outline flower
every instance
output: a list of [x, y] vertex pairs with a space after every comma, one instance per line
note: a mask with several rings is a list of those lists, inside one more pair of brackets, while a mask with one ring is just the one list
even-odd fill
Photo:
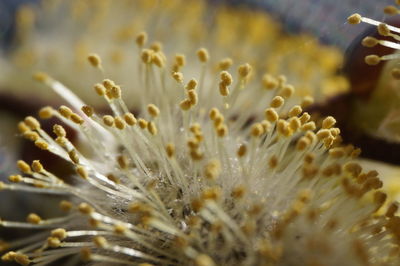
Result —
[[[71, 164], [75, 171], [69, 181], [48, 171], [39, 160], [16, 162], [21, 173], [9, 177], [10, 183], [0, 183], [1, 190], [54, 195], [51, 202], [57, 202], [64, 215], [52, 216], [33, 212], [27, 215], [26, 222], [18, 222], [5, 219], [0, 221], [2, 228], [37, 229], [43, 232], [1, 244], [2, 249], [12, 250], [2, 256], [3, 261], [14, 261], [22, 265], [35, 264], [43, 265], [68, 259], [67, 263], [79, 263], [79, 259], [100, 264], [175, 265], [370, 265], [397, 265], [399, 261], [399, 217], [395, 216], [398, 206], [392, 202], [381, 216], [376, 213], [386, 202], [386, 194], [378, 190], [383, 186], [376, 171], [365, 172], [354, 160], [360, 151], [352, 146], [341, 146], [340, 130], [334, 127], [336, 120], [329, 116], [316, 124], [304, 110], [313, 100], [309, 97], [300, 97], [284, 76], [259, 76], [259, 64], [243, 62], [234, 69], [230, 59], [221, 60], [216, 72], [213, 66], [213, 57], [223, 45], [175, 56], [171, 67], [163, 48], [173, 44], [182, 45], [196, 26], [189, 26], [182, 39], [146, 47], [147, 32], [136, 34], [138, 50], [131, 68], [119, 70], [119, 74], [131, 79], [130, 86], [118, 85], [119, 80], [107, 78], [109, 65], [96, 52], [85, 56], [97, 83], [89, 97], [97, 96], [109, 104], [110, 110], [106, 115], [86, 103], [58, 80], [43, 72], [36, 73], [33, 78], [49, 87], [67, 101], [69, 106], [45, 107], [38, 112], [41, 119], [58, 118], [52, 133], [45, 132], [36, 117], [28, 116], [18, 126], [21, 135], [34, 142], [38, 148], [57, 155]], [[137, 111], [131, 112], [125, 100], [126, 87], [132, 87], [133, 105]], [[69, 140], [69, 133], [62, 124], [67, 125], [80, 135], [78, 144]], [[84, 80], [83, 73], [66, 79], [78, 81]], [[151, 21], [159, 17], [151, 15]]]

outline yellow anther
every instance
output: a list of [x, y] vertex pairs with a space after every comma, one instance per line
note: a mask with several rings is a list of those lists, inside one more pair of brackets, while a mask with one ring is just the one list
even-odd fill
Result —
[[42, 150], [48, 150], [49, 146], [48, 143], [41, 139], [39, 139], [34, 142], [35, 146], [36, 146]]
[[162, 52], [157, 52], [152, 55], [151, 62], [156, 65], [156, 66], [160, 68], [164, 67], [165, 63], [162, 55], [160, 53]]
[[372, 65], [376, 65], [379, 64], [379, 63], [381, 59], [378, 55], [369, 55], [365, 57], [365, 63], [372, 66]]
[[147, 34], [146, 32], [142, 32], [138, 34], [136, 38], [136, 43], [140, 48], [144, 46], [147, 40]]
[[154, 51], [155, 52], [160, 52], [162, 49], [162, 43], [155, 41], [157, 42], [155, 42], [150, 45], [150, 49]]
[[388, 5], [390, 6], [386, 6], [384, 9], [384, 13], [388, 15], [395, 15], [399, 13], [399, 11], [397, 7], [392, 5]]
[[310, 96], [306, 96], [302, 99], [301, 106], [304, 109], [308, 107], [314, 103], [314, 98]]
[[31, 131], [29, 127], [27, 126], [25, 122], [22, 121], [18, 123], [18, 129], [21, 134], [23, 134], [27, 132], [30, 132]]
[[61, 243], [60, 239], [53, 237], [48, 237], [47, 240], [47, 245], [51, 248], [56, 248], [60, 247]]
[[101, 248], [105, 248], [108, 244], [107, 240], [104, 237], [100, 236], [96, 236], [93, 240], [94, 244], [98, 247]]
[[[315, 133], [312, 131], [307, 131], [305, 135], [305, 137], [307, 137], [310, 141], [312, 143], [316, 141], [317, 141], [317, 137]], [[313, 121], [314, 125], [315, 125], [315, 124]]]
[[21, 265], [26, 266], [30, 265], [32, 262], [27, 255], [20, 253], [15, 253], [15, 255], [14, 259], [17, 263]]
[[100, 83], [96, 84], [95, 83], [94, 88], [95, 92], [100, 96], [104, 96], [106, 92], [106, 89], [103, 84], [98, 84]]
[[50, 78], [47, 73], [41, 72], [37, 72], [33, 75], [33, 79], [39, 82], [44, 83], [48, 82], [50, 79]]
[[195, 262], [195, 266], [214, 266], [216, 265], [210, 256], [209, 256], [205, 254], [201, 254], [197, 255], [194, 261]]
[[141, 58], [142, 62], [148, 64], [146, 63], [151, 63], [153, 52], [154, 54], [154, 51], [149, 49], [143, 49], [141, 53]]
[[315, 122], [313, 121], [309, 121], [311, 122], [308, 122], [304, 124], [303, 124], [301, 129], [304, 131], [314, 131], [316, 128]]
[[226, 136], [228, 133], [228, 129], [226, 125], [222, 124], [223, 125], [219, 125], [216, 130], [217, 132], [218, 137], [222, 137], [221, 138]]
[[197, 54], [196, 52], [198, 58], [200, 62], [205, 63], [209, 60], [209, 55], [208, 51], [204, 48], [200, 48], [197, 52]]
[[378, 33], [383, 36], [389, 36], [390, 34], [390, 30], [387, 24], [383, 23], [382, 23], [378, 25], [377, 30], [378, 28]]
[[85, 105], [81, 107], [81, 109], [85, 114], [85, 115], [89, 117], [93, 116], [94, 112], [94, 111], [93, 107], [86, 105]]
[[30, 213], [27, 217], [26, 220], [28, 223], [35, 224], [39, 224], [42, 220], [40, 216], [34, 213]]
[[185, 87], [186, 90], [192, 90], [196, 89], [198, 83], [197, 80], [193, 79], [191, 79], [187, 84]]
[[172, 76], [176, 82], [181, 83], [183, 83], [183, 78], [184, 80], [183, 74], [180, 72], [175, 72], [171, 74], [173, 75]]
[[204, 155], [203, 153], [197, 150], [191, 150], [190, 153], [191, 159], [194, 161], [198, 161], [203, 159]]
[[68, 152], [69, 157], [74, 164], [78, 164], [79, 162], [79, 157], [78, 152], [74, 149], [72, 149], [72, 150]]
[[137, 121], [135, 117], [132, 113], [125, 113], [123, 116], [123, 117], [125, 121], [128, 125], [133, 126], [137, 123]]
[[182, 67], [186, 64], [186, 60], [185, 55], [181, 54], [176, 54], [175, 56], [175, 60], [176, 64], [180, 67]]
[[126, 125], [125, 121], [120, 117], [115, 117], [114, 121], [116, 128], [117, 128], [121, 130], [125, 129]]
[[24, 119], [25, 124], [32, 130], [36, 130], [40, 129], [40, 125], [39, 121], [35, 118], [31, 116], [29, 116]]
[[128, 157], [124, 155], [121, 155], [117, 157], [117, 161], [119, 166], [120, 166], [121, 169], [127, 169], [129, 165], [129, 161]]
[[121, 224], [118, 224], [114, 226], [114, 232], [118, 234], [123, 234], [128, 230], [125, 226]]
[[144, 120], [146, 119], [140, 118], [138, 120], [138, 124], [141, 129], [146, 129], [148, 124], [148, 121]]
[[322, 123], [322, 128], [325, 129], [329, 129], [336, 124], [336, 121], [334, 117], [330, 116], [329, 116], [325, 118]]
[[280, 96], [276, 96], [271, 100], [270, 105], [270, 107], [275, 108], [277, 108], [281, 107], [284, 103], [284, 98], [283, 98]]
[[20, 175], [10, 175], [8, 178], [9, 181], [14, 183], [18, 183], [23, 181], [23, 177]]
[[259, 137], [264, 133], [264, 129], [261, 123], [256, 123], [254, 124], [253, 124], [250, 131], [252, 136], [255, 137]]
[[92, 253], [90, 249], [88, 248], [82, 248], [80, 252], [81, 259], [86, 262], [91, 260], [92, 257]]
[[214, 108], [211, 109], [209, 113], [209, 116], [211, 120], [215, 120], [217, 117], [218, 115], [219, 117], [220, 113], [218, 109], [214, 107]]
[[302, 109], [301, 106], [297, 105], [293, 106], [290, 110], [288, 114], [289, 116], [290, 117], [294, 117], [300, 115], [302, 113]]
[[212, 200], [216, 201], [217, 200], [221, 197], [221, 193], [222, 193], [220, 188], [218, 187], [210, 187], [212, 188], [208, 188], [203, 191], [201, 197], [205, 200]]
[[264, 111], [265, 115], [265, 119], [270, 122], [272, 123], [276, 122], [279, 118], [279, 116], [277, 112], [276, 113], [275, 109], [271, 108], [268, 108]]
[[264, 88], [268, 90], [271, 90], [277, 88], [279, 84], [277, 80], [277, 79], [272, 76], [268, 74], [265, 74], [262, 79], [262, 83]]
[[294, 94], [295, 90], [293, 86], [291, 85], [285, 85], [279, 92], [278, 94], [284, 98], [285, 99], [289, 98]]
[[154, 104], [150, 104], [148, 105], [147, 106], [147, 110], [149, 114], [153, 117], [157, 117], [158, 116], [160, 112], [159, 108], [155, 105]]
[[86, 179], [89, 177], [87, 170], [82, 166], [77, 166], [76, 169], [77, 174], [81, 177], [81, 178]]
[[102, 82], [102, 84], [106, 90], [110, 90], [114, 85], [115, 87], [115, 85], [114, 81], [113, 81], [109, 79], [104, 79]]
[[89, 54], [87, 58], [90, 64], [94, 67], [101, 68], [101, 58], [96, 54]]
[[296, 149], [300, 151], [302, 151], [306, 149], [310, 144], [310, 140], [306, 137], [302, 136], [304, 137], [302, 137], [297, 141], [296, 145]]
[[121, 183], [120, 179], [113, 174], [109, 173], [111, 174], [107, 174], [107, 179], [117, 184], [120, 184]]
[[376, 38], [368, 36], [366, 37], [362, 40], [362, 44], [363, 46], [371, 48], [372, 47], [376, 46], [379, 42]]
[[218, 64], [218, 68], [221, 70], [227, 70], [232, 66], [233, 62], [231, 58], [225, 58], [221, 60]]
[[331, 136], [330, 131], [327, 129], [322, 129], [318, 131], [316, 135], [320, 141], [321, 140], [322, 140]]
[[28, 174], [32, 173], [31, 168], [26, 162], [22, 160], [18, 160], [17, 162], [17, 166], [20, 171], [26, 174]]
[[42, 164], [41, 164], [39, 160], [35, 160], [33, 161], [31, 166], [33, 171], [39, 173], [43, 171], [44, 169]]
[[39, 134], [33, 131], [29, 131], [31, 130], [27, 131], [24, 134], [23, 132], [23, 137], [31, 141], [34, 141], [32, 142], [39, 140], [37, 139], [41, 139], [40, 138]]
[[246, 192], [246, 188], [242, 185], [241, 185], [234, 187], [232, 191], [231, 196], [236, 199], [240, 199], [243, 198]]
[[73, 208], [73, 204], [71, 202], [64, 200], [62, 200], [59, 204], [59, 208], [63, 211], [67, 212], [71, 210]]
[[268, 162], [269, 167], [272, 169], [276, 168], [278, 164], [278, 160], [276, 156], [274, 155], [272, 156], [271, 157]]
[[214, 127], [218, 127], [219, 126], [224, 122], [224, 119], [223, 115], [219, 113], [215, 118], [214, 121]]
[[71, 109], [68, 107], [63, 105], [59, 107], [58, 112], [64, 117], [69, 119], [70, 117], [73, 113]]
[[108, 115], [104, 115], [102, 119], [104, 124], [107, 126], [112, 127], [114, 124], [114, 118], [112, 116]]
[[170, 143], [168, 143], [165, 148], [165, 150], [167, 154], [168, 157], [170, 158], [174, 157], [175, 153], [175, 148], [174, 144]]
[[154, 122], [150, 121], [151, 122], [148, 122], [147, 126], [147, 130], [148, 130], [150, 134], [154, 136], [157, 135], [158, 131], [158, 130]]
[[297, 117], [291, 117], [289, 120], [289, 126], [295, 133], [301, 126], [301, 122], [299, 118]]
[[179, 105], [179, 106], [181, 109], [181, 110], [185, 111], [189, 110], [192, 105], [191, 101], [188, 99], [184, 99], [186, 100], [182, 100]]
[[48, 119], [52, 117], [53, 116], [53, 112], [54, 112], [53, 108], [49, 106], [48, 106], [41, 108], [38, 113], [39, 117], [42, 119]]
[[56, 238], [60, 240], [62, 240], [66, 238], [67, 237], [67, 233], [65, 229], [61, 228], [57, 228], [59, 229], [55, 229], [51, 231], [51, 236]]
[[205, 177], [210, 180], [215, 180], [220, 175], [221, 171], [221, 163], [217, 160], [215, 159], [208, 162], [205, 167], [204, 172]]
[[229, 88], [222, 82], [220, 82], [219, 85], [219, 91], [222, 97], [223, 96], [225, 97], [228, 96], [230, 92], [229, 93]]
[[265, 120], [261, 121], [261, 124], [263, 128], [265, 133], [269, 132], [271, 128], [271, 123], [269, 121]]
[[188, 99], [190, 102], [191, 106], [195, 106], [197, 104], [198, 100], [198, 96], [196, 91], [194, 90], [189, 90], [187, 93]]
[[237, 152], [237, 156], [240, 158], [246, 155], [247, 151], [247, 146], [245, 144], [241, 144], [238, 149]]
[[80, 204], [79, 204], [78, 208], [79, 212], [83, 213], [81, 214], [85, 214], [87, 215], [93, 213], [94, 211], [93, 207], [92, 207], [86, 203], [82, 203]]
[[80, 125], [84, 123], [84, 119], [79, 115], [75, 113], [73, 113], [73, 115], [72, 113], [70, 117], [71, 121], [73, 121], [75, 123]]
[[230, 86], [232, 84], [233, 80], [233, 79], [230, 73], [226, 71], [222, 71], [220, 74], [221, 83], [227, 86]]
[[240, 65], [238, 69], [238, 73], [241, 79], [244, 79], [248, 77], [251, 72], [252, 68], [247, 62], [246, 64]]
[[292, 130], [290, 129], [289, 124], [288, 122], [282, 119], [279, 119], [277, 123], [277, 129], [278, 133], [282, 135], [283, 136], [287, 137], [291, 135], [292, 134]]
[[360, 14], [355, 13], [355, 14], [352, 15], [347, 18], [348, 23], [351, 24], [357, 24], [361, 23], [361, 20], [362, 18]]
[[301, 123], [304, 124], [308, 122], [310, 120], [311, 116], [310, 117], [309, 113], [305, 112], [305, 114], [304, 112], [300, 118]]
[[115, 85], [116, 86], [112, 86], [110, 90], [110, 95], [113, 96], [109, 98], [113, 98], [116, 99], [121, 98], [121, 88], [119, 86]]

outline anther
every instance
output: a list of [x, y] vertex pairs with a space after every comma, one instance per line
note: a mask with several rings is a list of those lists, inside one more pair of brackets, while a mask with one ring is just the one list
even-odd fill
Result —
[[372, 66], [375, 65], [379, 64], [379, 63], [381, 59], [378, 55], [369, 55], [365, 57], [365, 63]]
[[36, 130], [40, 129], [40, 124], [37, 119], [31, 116], [29, 116], [24, 119], [25, 124], [32, 130]]
[[34, 160], [32, 163], [32, 170], [35, 172], [39, 173], [43, 171], [44, 170], [43, 166], [40, 162], [39, 160]]
[[59, 107], [58, 112], [64, 117], [68, 119], [70, 118], [73, 113], [71, 109], [68, 107], [63, 105]]
[[86, 105], [85, 105], [81, 107], [81, 109], [85, 114], [85, 115], [89, 117], [93, 116], [94, 112], [94, 111], [93, 107]]
[[132, 113], [125, 113], [123, 117], [125, 121], [128, 125], [133, 126], [137, 123], [137, 121], [135, 117]]
[[138, 34], [136, 38], [136, 43], [140, 48], [144, 46], [147, 40], [147, 36], [146, 32], [142, 32]]
[[48, 106], [41, 108], [38, 113], [39, 117], [42, 119], [48, 119], [52, 117], [53, 116], [53, 112], [54, 112], [53, 108], [49, 106]]
[[42, 221], [41, 217], [34, 213], [32, 213], [28, 215], [26, 219], [27, 222], [33, 224], [38, 224]]
[[280, 96], [276, 96], [271, 100], [270, 105], [270, 107], [274, 108], [278, 108], [282, 106], [284, 103], [284, 99]]
[[355, 13], [355, 14], [352, 15], [347, 18], [348, 23], [351, 24], [357, 24], [361, 23], [361, 20], [362, 18], [360, 14]]
[[205, 63], [209, 60], [209, 55], [208, 51], [204, 48], [200, 48], [197, 52], [197, 54], [196, 52], [198, 58], [200, 62]]
[[225, 58], [221, 60], [218, 64], [219, 69], [222, 70], [227, 70], [232, 66], [233, 62], [231, 58]]
[[157, 117], [158, 116], [160, 112], [159, 108], [155, 105], [154, 104], [150, 104], [148, 105], [147, 106], [147, 110], [149, 114], [153, 117]]
[[112, 116], [108, 115], [104, 115], [102, 119], [104, 124], [107, 126], [112, 127], [114, 124], [114, 118]]
[[96, 54], [89, 54], [87, 58], [89, 62], [92, 66], [97, 68], [101, 68], [101, 61], [100, 57]]
[[240, 158], [246, 155], [247, 151], [247, 146], [245, 144], [241, 144], [238, 149], [237, 152], [237, 156]]

